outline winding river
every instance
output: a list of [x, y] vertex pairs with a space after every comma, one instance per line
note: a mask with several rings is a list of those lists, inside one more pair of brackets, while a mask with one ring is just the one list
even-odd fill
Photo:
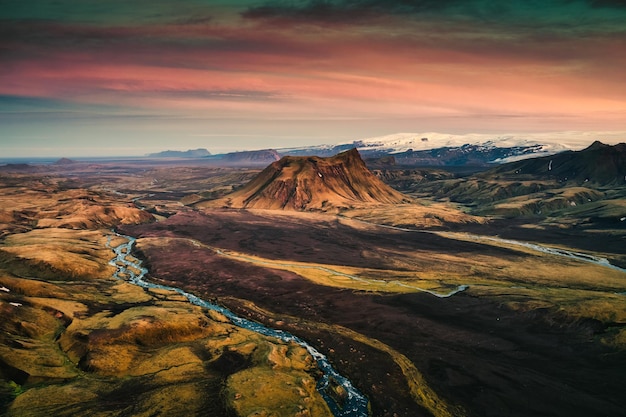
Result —
[[[287, 343], [294, 342], [305, 348], [316, 361], [319, 368], [323, 374], [317, 384], [317, 389], [325, 400], [335, 417], [355, 417], [368, 416], [368, 399], [356, 389], [349, 380], [338, 373], [332, 366], [326, 357], [305, 341], [285, 331], [270, 328], [263, 325], [238, 316], [231, 311], [221, 306], [206, 301], [179, 288], [152, 283], [143, 279], [149, 271], [142, 266], [140, 261], [133, 258], [129, 260], [132, 247], [137, 239], [129, 236], [117, 234], [115, 235], [128, 241], [116, 247], [111, 247], [111, 235], [106, 245], [114, 250], [115, 256], [109, 263], [117, 268], [114, 277], [118, 279], [122, 279], [146, 289], [157, 289], [174, 291], [183, 296], [191, 303], [198, 306], [219, 312], [229, 319], [236, 326], [267, 336], [275, 338]], [[331, 394], [334, 385], [339, 385], [345, 390], [346, 394], [340, 405]]]
[[[617, 266], [610, 263], [608, 259], [594, 255], [541, 245], [534, 243], [527, 242], [490, 236], [486, 236], [467, 234], [468, 239], [476, 241], [488, 241], [523, 247], [539, 252], [557, 256], [564, 257], [584, 262], [595, 264], [626, 273], [626, 269]], [[454, 236], [445, 232], [434, 232], [442, 236]]]
[[359, 219], [349, 218], [350, 220], [377, 227], [384, 228], [411, 233], [420, 233], [433, 234], [444, 237], [455, 239], [459, 239], [459, 236], [465, 237], [467, 240], [492, 242], [505, 244], [527, 248], [535, 251], [594, 264], [626, 273], [626, 269], [612, 264], [606, 258], [574, 251], [546, 246], [535, 243], [501, 238], [493, 236], [479, 235], [473, 234], [413, 229], [374, 223]]
[[[116, 247], [111, 246], [111, 235], [106, 245], [114, 250], [115, 256], [109, 263], [117, 268], [114, 277], [118, 279], [122, 279], [146, 289], [157, 289], [173, 291], [185, 297], [192, 304], [219, 312], [229, 319], [236, 326], [253, 331], [262, 335], [275, 338], [287, 343], [294, 342], [305, 348], [316, 361], [319, 368], [323, 374], [317, 384], [318, 390], [327, 403], [334, 416], [339, 417], [353, 417], [368, 416], [368, 399], [356, 389], [349, 380], [338, 373], [332, 366], [326, 357], [305, 341], [285, 331], [270, 328], [239, 316], [224, 307], [206, 301], [177, 287], [167, 286], [148, 282], [144, 278], [148, 270], [142, 266], [140, 261], [129, 256], [132, 248], [136, 241], [133, 237], [117, 234], [115, 235], [128, 241]], [[591, 263], [620, 271], [626, 273], [626, 269], [614, 265], [604, 258], [558, 248], [549, 247], [533, 243], [500, 238], [496, 237], [466, 234], [465, 238], [469, 240], [499, 243], [523, 247], [540, 252]], [[357, 220], [370, 225], [413, 233], [431, 233], [450, 238], [455, 238], [453, 233], [411, 229], [373, 223]], [[444, 298], [449, 297], [468, 288], [468, 285], [460, 285], [455, 290], [444, 294], [424, 289], [411, 287], [416, 290], [426, 292], [437, 297]], [[345, 400], [339, 403], [331, 393], [334, 384], [340, 386], [346, 391]], [[325, 272], [338, 273], [352, 279], [361, 279], [358, 277], [331, 270]], [[217, 250], [218, 255], [232, 257], [240, 257]], [[258, 259], [245, 259], [259, 264]]]

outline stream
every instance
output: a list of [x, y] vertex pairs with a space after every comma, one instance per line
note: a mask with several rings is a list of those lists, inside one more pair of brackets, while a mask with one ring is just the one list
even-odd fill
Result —
[[[574, 259], [579, 261], [591, 263], [626, 273], [626, 269], [620, 267], [612, 264], [605, 258], [593, 255], [557, 248], [545, 246], [534, 243], [501, 238], [497, 237], [489, 236], [474, 235], [468, 234], [468, 238], [477, 241], [483, 240], [523, 247], [539, 252]], [[439, 232], [438, 234], [445, 237], [447, 233], [443, 232]]]
[[[546, 246], [535, 243], [502, 238], [493, 236], [471, 234], [467, 233], [462, 234], [470, 240], [479, 242], [482, 241], [487, 241], [523, 247], [539, 252], [568, 258], [580, 261], [591, 263], [626, 273], [626, 269], [612, 264], [606, 258], [574, 251]], [[373, 226], [395, 230], [403, 232], [433, 234], [444, 237], [455, 239], [458, 233], [413, 229], [374, 223], [358, 219], [349, 218], [351, 220]]]
[[[285, 331], [270, 328], [258, 323], [241, 317], [221, 306], [206, 301], [179, 288], [147, 282], [144, 278], [149, 271], [142, 266], [140, 260], [132, 261], [126, 258], [131, 254], [132, 248], [136, 241], [133, 237], [117, 234], [115, 235], [128, 241], [116, 247], [111, 247], [111, 235], [106, 245], [114, 251], [115, 257], [108, 263], [117, 268], [113, 278], [124, 280], [146, 289], [157, 289], [173, 291], [185, 297], [192, 304], [219, 312], [229, 319], [236, 326], [253, 331], [262, 335], [275, 338], [286, 343], [294, 342], [305, 348], [314, 359], [323, 375], [317, 383], [317, 389], [324, 399], [335, 417], [355, 417], [368, 416], [368, 399], [355, 388], [350, 381], [335, 370], [326, 357], [305, 341]], [[340, 386], [344, 389], [346, 394], [340, 404], [331, 393], [335, 385]]]

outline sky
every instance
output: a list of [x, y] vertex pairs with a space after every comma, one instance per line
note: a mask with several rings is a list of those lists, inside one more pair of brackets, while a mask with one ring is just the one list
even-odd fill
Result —
[[288, 1], [266, 0], [0, 0], [0, 157], [37, 156], [133, 156], [169, 149], [180, 150], [206, 148], [213, 153], [241, 150], [338, 143], [399, 132], [488, 133], [573, 131], [626, 131], [626, 0], [386, 0], [299, 0]]

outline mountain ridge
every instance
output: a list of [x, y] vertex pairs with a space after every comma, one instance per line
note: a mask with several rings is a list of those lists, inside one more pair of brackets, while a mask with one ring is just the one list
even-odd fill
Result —
[[581, 151], [567, 151], [555, 155], [541, 157], [514, 162], [497, 167], [484, 173], [484, 175], [503, 175], [509, 178], [516, 178], [523, 179], [528, 176], [532, 176], [536, 178], [554, 179], [560, 182], [594, 183], [602, 186], [626, 184], [626, 143], [621, 143], [614, 145], [605, 144], [600, 141], [594, 141], [591, 145]]
[[262, 150], [241, 151], [228, 153], [221, 155], [220, 162], [229, 165], [244, 165], [248, 166], [265, 165], [280, 160], [281, 157], [275, 149], [260, 149]]
[[206, 157], [212, 155], [207, 149], [203, 148], [199, 148], [197, 149], [190, 149], [186, 151], [182, 151], [168, 150], [155, 153], [150, 153], [145, 156], [155, 158], [201, 158]]
[[542, 156], [547, 156], [570, 150], [580, 150], [595, 140], [607, 141], [616, 143], [626, 138], [626, 132], [609, 132], [605, 131], [587, 132], [568, 131], [564, 132], [495, 134], [451, 134], [434, 132], [416, 133], [399, 133], [376, 137], [371, 137], [333, 145], [323, 145], [295, 148], [277, 149], [283, 155], [308, 155], [329, 156], [354, 147], [366, 158], [379, 158], [387, 156], [394, 156], [398, 165], [417, 166], [456, 166], [467, 165], [486, 166]]

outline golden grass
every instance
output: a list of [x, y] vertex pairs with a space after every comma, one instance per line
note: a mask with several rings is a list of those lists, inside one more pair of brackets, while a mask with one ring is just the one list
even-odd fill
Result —
[[272, 369], [285, 368], [289, 368], [306, 371], [313, 369], [315, 366], [313, 359], [305, 348], [295, 343], [288, 344], [270, 344], [271, 348], [267, 356], [267, 360]]
[[448, 292], [456, 287], [456, 285], [444, 283], [440, 272], [433, 272], [425, 269], [417, 273], [410, 272], [323, 264], [293, 261], [280, 261], [213, 247], [192, 239], [182, 238], [142, 238], [138, 243], [144, 245], [160, 245], [164, 241], [169, 243], [177, 240], [188, 242], [197, 247], [202, 247], [215, 252], [218, 255], [244, 262], [281, 270], [293, 272], [320, 285], [364, 291], [395, 293], [402, 293], [417, 292], [425, 290]]
[[[66, 385], [57, 384], [53, 385], [33, 387], [15, 398], [8, 411], [7, 416], [46, 416], [55, 415], [51, 410], [67, 408], [68, 404], [77, 403], [83, 403], [87, 404], [98, 399], [98, 395], [96, 390], [102, 388], [97, 384], [88, 385], [84, 384], [71, 383]], [[90, 415], [99, 415], [96, 413]]]
[[72, 364], [68, 362], [66, 357], [55, 342], [56, 335], [62, 328], [62, 323], [51, 313], [36, 307], [23, 304], [19, 306], [13, 306], [0, 299], [0, 310], [3, 320], [0, 326], [1, 331], [0, 338], [0, 360], [12, 367], [27, 373], [29, 380], [35, 382], [47, 379], [60, 379], [76, 377], [77, 373]]
[[282, 315], [279, 317], [249, 301], [243, 300], [239, 300], [246, 308], [269, 318], [293, 321], [307, 326], [313, 328], [339, 334], [350, 339], [388, 354], [400, 368], [405, 377], [411, 393], [416, 403], [425, 408], [435, 417], [445, 417], [460, 416], [464, 415], [463, 411], [458, 407], [453, 406], [440, 397], [429, 385], [421, 373], [407, 357], [393, 348], [377, 339], [368, 337], [344, 326], [306, 320], [299, 318]]
[[263, 367], [243, 370], [230, 376], [227, 381], [226, 397], [239, 416], [264, 416], [287, 417], [296, 416], [300, 417], [309, 416], [321, 417], [333, 415], [324, 401], [320, 401], [321, 396], [316, 390], [315, 382], [311, 376], [304, 372], [296, 371], [289, 373], [276, 373], [274, 369]]
[[470, 215], [448, 204], [438, 203], [431, 203], [427, 205], [421, 204], [400, 204], [384, 206], [359, 208], [358, 206], [353, 209], [341, 211], [341, 215], [348, 218], [393, 226], [408, 226], [418, 228], [425, 228], [441, 226], [448, 223], [475, 223], [482, 224], [488, 222], [487, 218]]
[[5, 211], [0, 217], [0, 222], [7, 223], [13, 222], [16, 217], [27, 227], [89, 229], [108, 228], [120, 223], [137, 223], [149, 221], [153, 219], [150, 214], [135, 207], [127, 202], [121, 202], [103, 194], [83, 189], [60, 189], [56, 180], [47, 178], [43, 184], [26, 178], [23, 187], [9, 187], [0, 185], [0, 207], [11, 207], [11, 211]]
[[59, 279], [68, 279], [83, 278], [87, 279], [108, 278], [113, 274], [114, 270], [108, 263], [112, 256], [112, 252], [106, 246], [106, 233], [102, 231], [78, 231], [67, 229], [56, 229], [37, 229], [24, 233], [16, 234], [6, 237], [1, 248], [5, 252], [12, 254], [21, 259], [28, 260], [34, 265], [46, 265], [51, 268], [59, 275]]
[[[509, 248], [520, 254], [510, 258], [465, 253], [445, 254], [426, 251], [412, 251], [408, 255], [399, 248], [397, 254], [402, 260], [397, 262], [398, 270], [362, 268], [292, 261], [275, 260], [239, 252], [223, 250], [188, 239], [181, 239], [198, 247], [203, 247], [224, 256], [239, 261], [292, 272], [321, 285], [363, 291], [394, 293], [433, 291], [439, 294], [446, 294], [461, 285], [468, 285], [478, 293], [484, 287], [507, 288], [520, 285], [591, 290], [601, 293], [622, 290], [626, 285], [626, 275], [622, 272], [599, 265], [539, 252], [522, 246], [485, 240], [479, 242], [489, 245]], [[477, 237], [460, 233], [440, 232], [442, 236], [454, 239], [475, 242]], [[162, 238], [141, 239], [142, 244], [159, 245]], [[165, 238], [168, 244], [177, 238]]]
[[560, 288], [556, 287], [537, 286], [529, 287], [521, 286], [493, 287], [476, 287], [471, 290], [477, 295], [503, 299], [503, 303], [515, 310], [524, 311], [529, 311], [540, 308], [541, 309], [552, 308], [556, 311], [560, 311], [573, 318], [589, 318], [608, 323], [626, 323], [626, 303], [624, 303], [624, 296], [610, 292], [601, 292], [590, 290], [573, 289], [565, 287]]
[[[107, 265], [113, 253], [106, 246], [107, 232], [51, 228], [33, 231], [7, 237], [2, 248], [21, 258], [47, 265], [62, 272], [54, 284], [45, 280], [20, 278], [0, 270], [0, 284], [9, 289], [10, 296], [22, 305], [13, 306], [0, 300], [0, 305], [7, 330], [0, 346], [0, 357], [8, 364], [29, 374], [27, 385], [10, 407], [9, 415], [23, 415], [26, 411], [32, 415], [60, 415], [59, 410], [87, 411], [85, 407], [99, 408], [93, 403], [112, 386], [130, 378], [150, 378], [150, 384], [156, 384], [165, 388], [154, 388], [139, 396], [133, 415], [151, 415], [155, 412], [201, 409], [204, 403], [203, 387], [189, 382], [217, 377], [207, 372], [206, 362], [197, 353], [197, 343], [203, 346], [212, 362], [226, 351], [235, 351], [252, 359], [248, 372], [259, 372], [259, 377], [253, 385], [239, 384], [235, 375], [229, 387], [250, 396], [256, 390], [246, 391], [261, 384], [271, 385], [277, 379], [293, 384], [302, 382], [315, 364], [307, 351], [297, 346], [285, 345], [251, 332], [236, 328], [223, 315], [193, 306], [173, 291], [153, 290], [147, 291], [123, 281], [110, 279], [114, 268]], [[248, 406], [256, 409], [263, 408], [274, 414], [286, 407], [291, 410], [311, 410], [318, 416], [328, 407], [316, 390], [313, 380], [313, 393], [305, 398], [287, 393], [282, 395], [286, 403], [267, 403], [262, 396], [247, 400]], [[88, 375], [111, 378], [107, 382], [97, 383], [86, 389], [80, 381]], [[52, 380], [69, 382], [57, 385], [32, 387], [28, 384]], [[106, 280], [65, 281], [64, 274]], [[117, 310], [116, 305], [128, 305], [115, 313], [106, 309], [107, 304]], [[125, 240], [113, 237], [110, 245], [120, 244]], [[96, 410], [90, 411], [91, 415], [111, 415]], [[153, 304], [148, 306], [132, 306], [140, 302]], [[14, 325], [19, 326], [20, 333], [15, 335]], [[92, 306], [102, 306], [94, 311]]]
[[[495, 241], [485, 237], [452, 232], [436, 232], [442, 236], [458, 240], [479, 243], [496, 247], [506, 248], [525, 256], [515, 260], [510, 260], [477, 256], [467, 261], [468, 265], [473, 265], [473, 275], [485, 277], [490, 281], [498, 281], [511, 284], [539, 285], [558, 288], [570, 288], [595, 289], [599, 291], [618, 291], [626, 287], [626, 274], [621, 271], [592, 263], [537, 251], [531, 248], [499, 240]], [[554, 248], [567, 250], [571, 250], [571, 248], [555, 245]], [[587, 255], [601, 256], [604, 254], [592, 253]], [[475, 262], [481, 259], [488, 263]]]
[[[14, 270], [0, 271], [0, 285], [10, 288], [10, 294], [0, 293], [1, 329], [0, 357], [8, 364], [31, 374], [21, 394], [12, 403], [7, 415], [105, 415], [129, 413], [129, 409], [98, 411], [105, 394], [133, 379], [145, 389], [132, 400], [132, 415], [174, 414], [183, 406], [190, 414], [199, 413], [204, 403], [205, 380], [220, 381], [208, 368], [225, 353], [234, 352], [250, 360], [248, 369], [229, 375], [223, 396], [240, 413], [267, 415], [326, 415], [327, 407], [314, 388], [314, 382], [308, 373], [315, 364], [306, 350], [233, 327], [223, 315], [187, 305], [178, 294], [156, 290], [146, 291], [130, 284], [111, 279], [114, 268], [108, 265], [113, 253], [106, 246], [109, 230], [70, 230], [66, 228], [104, 228], [117, 223], [149, 220], [146, 213], [86, 190], [50, 191], [54, 181], [47, 184], [34, 182], [30, 191], [22, 187], [4, 188], [0, 194], [0, 211], [0, 235], [6, 235], [21, 227], [20, 233], [5, 237], [0, 248], [22, 262], [21, 273], [34, 279], [16, 278]], [[509, 246], [525, 258], [524, 262], [471, 254], [438, 254], [426, 251], [408, 256], [402, 249], [392, 269], [372, 269], [270, 260], [235, 252], [228, 254], [253, 263], [270, 262], [269, 267], [292, 271], [321, 284], [361, 290], [399, 292], [412, 291], [394, 281], [444, 291], [459, 284], [470, 284], [469, 294], [503, 300], [502, 304], [519, 311], [548, 308], [575, 319], [588, 318], [619, 325], [626, 322], [625, 296], [612, 293], [625, 291], [623, 273]], [[355, 208], [342, 213], [346, 217], [392, 225], [430, 227], [450, 223], [485, 222], [446, 205], [408, 205]], [[312, 326], [337, 333], [389, 354], [403, 371], [414, 399], [436, 416], [462, 415], [461, 411], [437, 396], [411, 361], [390, 346], [340, 326], [311, 322]], [[626, 330], [615, 326], [596, 338], [612, 346], [626, 347]], [[37, 275], [40, 266], [53, 268], [54, 282], [47, 282]], [[612, 213], [619, 214], [626, 202], [622, 199], [611, 201]], [[280, 213], [307, 219], [318, 214]], [[341, 218], [355, 227], [374, 227]], [[5, 296], [24, 305], [17, 307], [6, 302]], [[112, 247], [122, 243], [123, 238], [112, 237]], [[340, 274], [354, 275], [363, 281], [348, 278]], [[152, 304], [139, 307], [135, 303]], [[31, 229], [37, 225], [46, 229]], [[560, 197], [573, 198], [575, 194]]]
[[[206, 411], [205, 381], [180, 381], [175, 384], [158, 385], [147, 391], [143, 390], [133, 393], [132, 401], [128, 401], [128, 394], [124, 392], [124, 399], [120, 399], [120, 392], [128, 388], [120, 382], [79, 379], [66, 384], [60, 384], [33, 387], [17, 397], [11, 405], [6, 415], [7, 417], [40, 416], [70, 417], [78, 415], [87, 415], [95, 417], [106, 417], [122, 415], [131, 415], [135, 417], [148, 417], [158, 415], [171, 416], [203, 415]], [[105, 400], [100, 396], [104, 394], [110, 396]], [[116, 407], [115, 411], [111, 411], [111, 403]], [[150, 380], [146, 380], [142, 382], [150, 385]]]
[[61, 286], [43, 281], [17, 277], [9, 275], [0, 270], [0, 285], [9, 289], [13, 294], [27, 295], [35, 297], [62, 297], [66, 296], [65, 289]]

